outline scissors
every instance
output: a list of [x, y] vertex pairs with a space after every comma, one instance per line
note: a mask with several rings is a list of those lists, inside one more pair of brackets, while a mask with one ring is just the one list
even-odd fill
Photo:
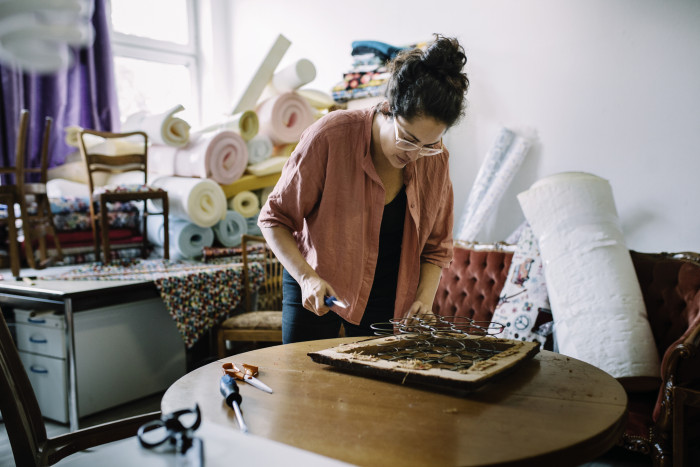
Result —
[[201, 424], [201, 412], [197, 403], [194, 409], [183, 409], [164, 415], [158, 420], [153, 420], [139, 427], [137, 434], [140, 445], [148, 449], [152, 449], [163, 444], [167, 441], [176, 447], [176, 465], [180, 467], [198, 467], [204, 465], [204, 456], [203, 441], [199, 438], [193, 436], [193, 432], [198, 429]]
[[253, 365], [243, 364], [243, 371], [231, 362], [227, 362], [222, 365], [224, 373], [239, 380], [244, 381], [259, 389], [271, 394], [273, 393], [271, 388], [255, 377], [258, 375], [258, 367]]

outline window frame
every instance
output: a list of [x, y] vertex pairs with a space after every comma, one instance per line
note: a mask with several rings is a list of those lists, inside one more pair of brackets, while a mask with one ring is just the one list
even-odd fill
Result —
[[202, 60], [200, 44], [200, 23], [199, 18], [200, 12], [197, 0], [186, 0], [188, 27], [188, 39], [187, 44], [182, 44], [114, 31], [111, 19], [112, 2], [116, 2], [120, 0], [107, 0], [109, 29], [112, 47], [112, 53], [114, 57], [122, 57], [172, 65], [185, 66], [188, 70], [190, 75], [192, 104], [194, 108], [188, 109], [200, 122], [202, 118], [202, 91], [201, 87], [202, 77]]

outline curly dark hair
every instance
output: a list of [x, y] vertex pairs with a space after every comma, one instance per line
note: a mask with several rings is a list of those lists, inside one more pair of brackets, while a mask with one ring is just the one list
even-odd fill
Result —
[[387, 84], [386, 96], [388, 100], [390, 114], [410, 120], [417, 116], [430, 117], [451, 127], [463, 117], [466, 104], [465, 96], [469, 86], [469, 80], [466, 74], [462, 71], [467, 61], [465, 51], [456, 38], [449, 38], [435, 33], [435, 40], [424, 50], [418, 48], [403, 51], [396, 56], [389, 65], [391, 75]]

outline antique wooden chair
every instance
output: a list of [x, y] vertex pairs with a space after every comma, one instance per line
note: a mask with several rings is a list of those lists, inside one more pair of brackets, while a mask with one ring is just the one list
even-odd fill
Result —
[[[222, 358], [226, 356], [226, 341], [282, 342], [282, 266], [262, 236], [242, 235], [242, 255], [244, 282], [244, 311], [224, 321], [217, 329], [218, 357]], [[262, 263], [264, 271], [263, 279], [256, 291], [249, 272], [250, 265], [253, 261]], [[260, 250], [249, 250], [251, 243], [260, 245]]]
[[13, 185], [0, 185], [0, 205], [4, 207], [2, 212], [0, 212], [0, 225], [7, 225], [7, 245], [10, 268], [12, 275], [17, 278], [20, 274], [20, 265], [19, 248], [17, 238], [16, 222], [14, 211], [14, 207], [17, 198]]
[[153, 412], [72, 432], [49, 438], [42, 417], [38, 402], [7, 325], [0, 311], [0, 407], [15, 461], [17, 466], [41, 466], [52, 465], [69, 455], [79, 451], [136, 435], [138, 428], [146, 422], [160, 418], [160, 412]]
[[[2, 173], [13, 174], [14, 184], [0, 186], [0, 193], [7, 204], [7, 216], [2, 219], [8, 223], [8, 235], [11, 263], [14, 249], [17, 242], [17, 232], [14, 226], [14, 203], [19, 204], [19, 216], [22, 221], [22, 229], [27, 263], [30, 268], [36, 269], [45, 267], [55, 259], [62, 259], [62, 252], [59, 239], [56, 234], [49, 200], [46, 189], [48, 162], [49, 140], [52, 123], [51, 117], [46, 117], [40, 155], [40, 167], [26, 167], [26, 156], [29, 121], [29, 113], [26, 109], [21, 111], [19, 123], [15, 163], [13, 167], [2, 168]], [[56, 253], [54, 257], [49, 257], [47, 250], [47, 243], [46, 239], [49, 234], [52, 239]], [[34, 249], [35, 243], [39, 249], [39, 262], [36, 261]], [[38, 180], [28, 180], [29, 174], [38, 174]], [[19, 276], [19, 259], [16, 263], [17, 272], [13, 269], [14, 276]]]
[[[92, 198], [90, 205], [90, 211], [96, 259], [100, 257], [99, 247], [101, 242], [105, 264], [110, 262], [111, 256], [109, 240], [109, 228], [107, 203], [134, 201], [143, 201], [143, 216], [142, 233], [143, 237], [142, 256], [146, 256], [147, 242], [146, 223], [149, 215], [158, 214], [163, 216], [164, 231], [168, 233], [168, 194], [164, 189], [148, 186], [148, 137], [145, 132], [113, 133], [85, 129], [79, 132], [79, 148], [87, 168], [89, 187]], [[134, 173], [139, 182], [96, 187], [94, 179], [96, 173], [122, 174], [128, 172]], [[158, 201], [162, 207], [162, 212], [149, 212], [147, 200]], [[164, 259], [169, 259], [169, 235], [164, 235]]]

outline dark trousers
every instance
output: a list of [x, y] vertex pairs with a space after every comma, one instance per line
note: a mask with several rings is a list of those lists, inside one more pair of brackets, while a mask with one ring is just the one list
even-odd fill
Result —
[[386, 322], [393, 317], [393, 307], [372, 307], [368, 306], [359, 325], [350, 324], [331, 310], [321, 317], [304, 308], [302, 302], [302, 295], [300, 286], [288, 272], [283, 270], [283, 302], [282, 306], [283, 316], [282, 328], [283, 334], [283, 343], [289, 343], [338, 337], [341, 325], [345, 327], [345, 336], [350, 337], [371, 336], [375, 333], [369, 326], [374, 323]]

